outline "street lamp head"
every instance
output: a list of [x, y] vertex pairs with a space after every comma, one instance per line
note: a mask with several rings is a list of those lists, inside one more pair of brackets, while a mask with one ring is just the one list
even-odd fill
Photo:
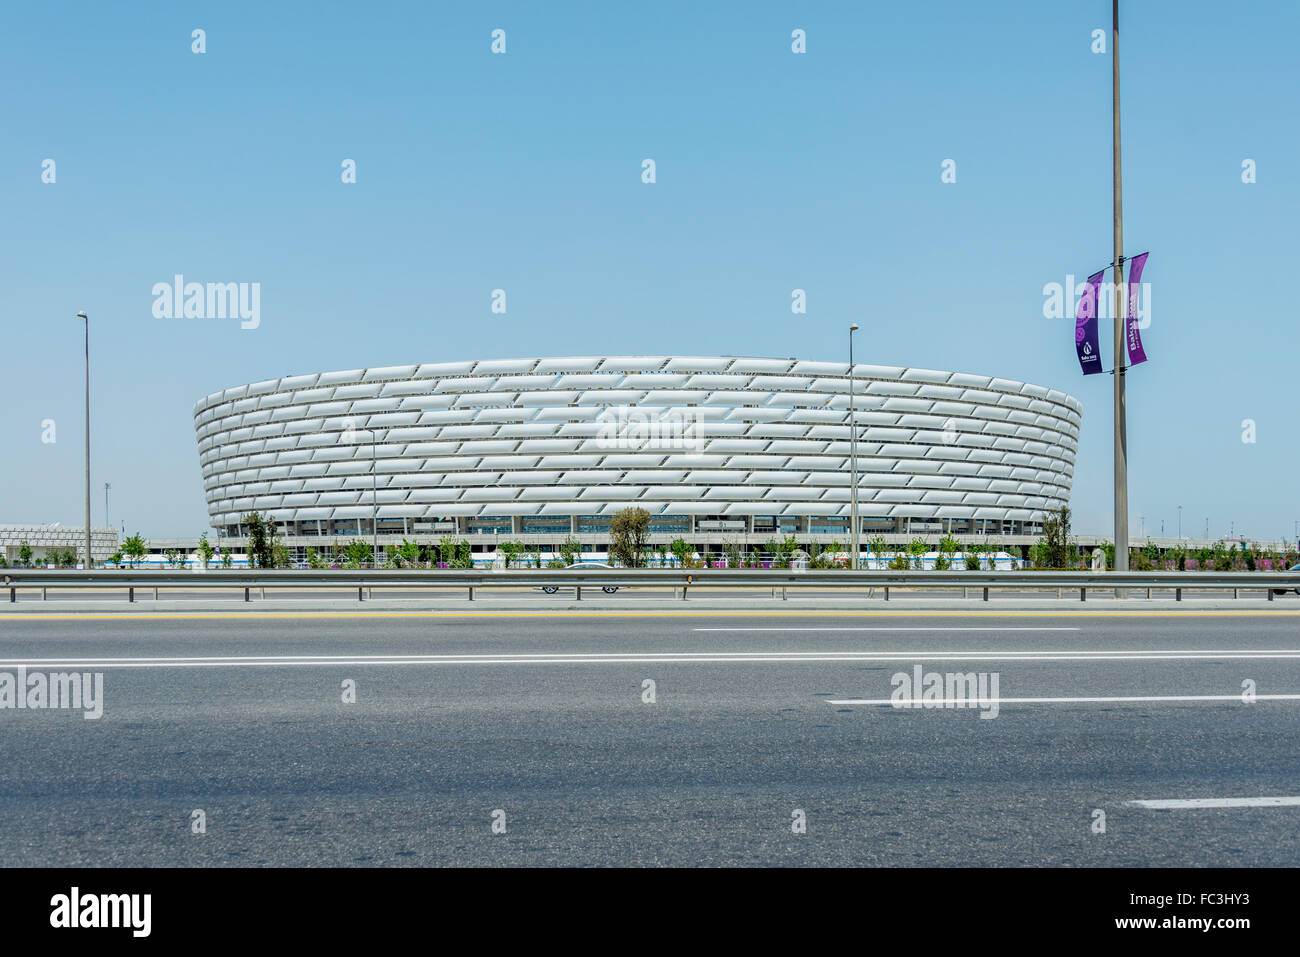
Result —
[[76, 318], [85, 320], [89, 320], [87, 314], [83, 311], [76, 313], [75, 319]]
[[859, 330], [859, 326], [856, 322], [850, 325], [849, 330], [850, 332], [854, 332]]

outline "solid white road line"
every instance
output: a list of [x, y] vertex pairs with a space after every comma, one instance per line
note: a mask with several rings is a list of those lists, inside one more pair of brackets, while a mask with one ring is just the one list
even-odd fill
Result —
[[[1152, 703], [1229, 701], [1244, 702], [1243, 694], [1239, 693], [1230, 695], [1117, 696], [994, 698], [988, 699], [999, 704], [1062, 704], [1085, 703]], [[826, 702], [832, 705], [892, 706], [902, 708], [922, 709], [925, 703], [920, 699], [901, 699], [897, 701], [887, 698], [884, 699], [831, 699]], [[1252, 696], [1252, 701], [1277, 700], [1300, 700], [1300, 694], [1257, 694]], [[943, 710], [944, 701], [930, 702], [933, 710]]]
[[1161, 810], [1208, 808], [1286, 807], [1291, 806], [1300, 806], [1300, 796], [1278, 796], [1274, 797], [1232, 798], [1176, 799], [1136, 800], [1126, 802], [1127, 806]]
[[1080, 627], [1033, 627], [1029, 626], [997, 627], [953, 627], [877, 626], [872, 627], [698, 627], [692, 630], [698, 632], [1066, 632], [1081, 631]]

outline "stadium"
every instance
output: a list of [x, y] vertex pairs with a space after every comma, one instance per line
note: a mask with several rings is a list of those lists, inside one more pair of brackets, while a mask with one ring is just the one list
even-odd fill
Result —
[[446, 362], [299, 375], [238, 386], [208, 395], [194, 406], [194, 421], [210, 519], [219, 539], [243, 538], [243, 515], [255, 511], [272, 521], [298, 558], [308, 545], [376, 536], [382, 550], [408, 538], [426, 542], [450, 534], [471, 539], [477, 558], [511, 539], [553, 554], [561, 540], [575, 535], [589, 554], [604, 551], [613, 514], [632, 505], [651, 514], [651, 543], [683, 537], [704, 551], [794, 534], [802, 541], [845, 542], [849, 534], [851, 470], [850, 401], [857, 426], [858, 512], [863, 536], [974, 535], [1021, 538], [1038, 534], [1044, 514], [1068, 502], [1081, 414], [1078, 399], [1047, 387], [981, 375], [858, 364], [790, 359], [729, 357], [565, 357]]

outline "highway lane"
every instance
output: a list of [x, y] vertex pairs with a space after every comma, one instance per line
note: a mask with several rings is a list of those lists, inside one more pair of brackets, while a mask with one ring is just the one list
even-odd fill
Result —
[[[1294, 865], [1300, 861], [1300, 806], [1151, 809], [1129, 801], [1300, 796], [1300, 701], [1262, 699], [1300, 692], [1300, 617], [1285, 615], [922, 614], [532, 616], [484, 613], [474, 616], [266, 617], [0, 620], [0, 671], [100, 670], [104, 675], [103, 717], [92, 721], [70, 711], [1, 709], [0, 863], [69, 865], [402, 864]], [[1004, 704], [990, 721], [975, 708], [910, 709], [831, 702], [890, 698], [893, 675], [929, 671], [998, 674], [1000, 698], [1047, 698], [1052, 703]], [[1158, 699], [1171, 695], [1225, 697], [1224, 701], [1078, 701], [1081, 697]], [[190, 832], [195, 809], [206, 814], [206, 834]], [[1259, 701], [1240, 701], [1243, 681], [1253, 682]], [[342, 702], [344, 681], [355, 681], [356, 703]], [[805, 814], [806, 834], [790, 829], [795, 811]], [[1105, 812], [1106, 833], [1092, 833], [1097, 809]], [[505, 834], [491, 831], [497, 810], [504, 812]]]

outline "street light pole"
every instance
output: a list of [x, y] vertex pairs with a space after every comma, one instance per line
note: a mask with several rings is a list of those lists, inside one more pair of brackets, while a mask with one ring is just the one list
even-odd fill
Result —
[[111, 523], [109, 517], [109, 491], [111, 487], [110, 483], [104, 483], [105, 497], [105, 527], [111, 527]]
[[851, 532], [850, 540], [851, 558], [850, 568], [856, 571], [859, 567], [859, 536], [857, 459], [856, 448], [857, 433], [855, 415], [855, 370], [853, 358], [853, 333], [859, 330], [858, 324], [852, 323], [849, 330], [849, 425], [851, 440]]
[[1181, 519], [1183, 507], [1182, 505], [1177, 506], [1178, 516], [1178, 536], [1180, 540], [1182, 539], [1181, 530]]
[[78, 313], [75, 317], [84, 320], [85, 332], [85, 455], [84, 515], [85, 521], [84, 543], [85, 569], [94, 568], [91, 550], [91, 517], [90, 494], [91, 483], [90, 460], [90, 397], [89, 374], [89, 323], [87, 314], [83, 311]]
[[1125, 361], [1125, 324], [1123, 318], [1123, 263], [1120, 94], [1119, 77], [1119, 0], [1112, 0], [1113, 182], [1114, 258], [1114, 412], [1114, 503], [1115, 571], [1123, 572], [1129, 569], [1125, 376], [1127, 365]]

